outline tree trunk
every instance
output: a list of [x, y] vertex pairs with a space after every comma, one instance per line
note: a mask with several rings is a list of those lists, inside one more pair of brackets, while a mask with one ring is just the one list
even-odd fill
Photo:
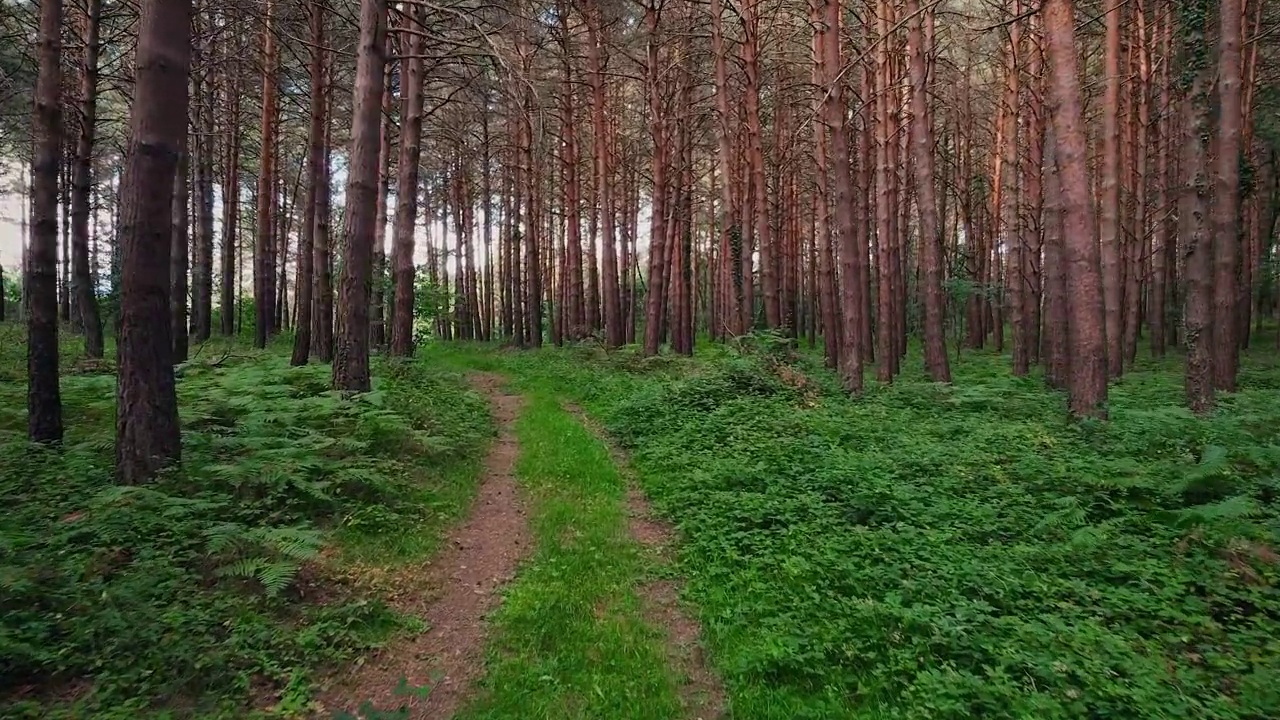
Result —
[[1044, 244], [1045, 306], [1045, 375], [1047, 384], [1051, 387], [1062, 389], [1068, 388], [1071, 369], [1069, 342], [1068, 283], [1063, 232], [1062, 195], [1056, 156], [1056, 145], [1052, 123], [1046, 125], [1044, 145], [1044, 216], [1045, 238]]
[[[1102, 109], [1102, 164], [1099, 181], [1101, 193], [1101, 221], [1099, 225], [1104, 303], [1107, 365], [1109, 378], [1119, 377], [1123, 373], [1122, 336], [1122, 287], [1120, 195], [1121, 170], [1119, 144], [1119, 124], [1120, 90], [1122, 79], [1120, 64], [1121, 42], [1121, 27], [1124, 4], [1121, 0], [1105, 0], [1105, 93]], [[1066, 136], [1059, 136], [1061, 150], [1066, 144]]]
[[122, 483], [134, 484], [151, 479], [159, 469], [181, 459], [181, 443], [170, 335], [169, 299], [172, 191], [186, 133], [191, 21], [191, 3], [174, 0], [142, 0], [129, 145], [121, 192], [121, 313], [118, 349], [116, 471]]
[[777, 259], [768, 206], [768, 188], [766, 183], [762, 141], [762, 126], [760, 112], [760, 95], [761, 83], [759, 61], [759, 38], [760, 22], [758, 0], [745, 0], [742, 4], [742, 23], [744, 35], [741, 51], [745, 71], [746, 83], [744, 88], [750, 179], [754, 192], [754, 209], [755, 231], [759, 244], [762, 289], [766, 327], [772, 330], [781, 326], [781, 316], [777, 278]]
[[322, 362], [332, 362], [334, 351], [333, 266], [330, 237], [331, 205], [330, 155], [332, 147], [331, 139], [333, 111], [333, 53], [326, 56], [325, 81], [325, 108], [322, 159], [315, 189], [316, 197], [313, 273], [314, 277], [314, 298], [312, 340], [311, 352]]
[[876, 350], [878, 356], [877, 379], [882, 382], [892, 382], [895, 359], [893, 326], [893, 231], [891, 215], [894, 211], [891, 194], [889, 145], [892, 141], [890, 132], [891, 74], [888, 49], [889, 35], [888, 0], [879, 0], [877, 11], [877, 25], [879, 40], [876, 51], [877, 60], [876, 77], [876, 204], [877, 278], [877, 321], [875, 330]]
[[1235, 392], [1239, 355], [1236, 307], [1239, 294], [1238, 257], [1240, 250], [1240, 208], [1239, 177], [1242, 113], [1241, 70], [1241, 0], [1219, 0], [1220, 15], [1219, 24], [1218, 85], [1219, 102], [1216, 165], [1213, 212], [1213, 329], [1214, 337], [1213, 380], [1216, 390]]
[[[196, 209], [196, 236], [192, 266], [191, 332], [195, 341], [202, 342], [210, 338], [211, 330], [213, 266], [213, 181], [212, 168], [214, 147], [213, 108], [216, 88], [211, 74], [207, 82], [204, 76], [210, 66], [205, 61], [212, 53], [206, 54], [201, 46], [193, 42], [192, 61], [195, 71], [192, 78], [193, 93], [197, 104], [195, 124], [198, 131], [194, 142]], [[214, 25], [210, 19], [201, 24], [206, 32]], [[197, 7], [194, 12], [197, 22], [203, 16]], [[203, 34], [196, 30], [192, 31], [197, 36]]]
[[1155, 221], [1152, 228], [1151, 282], [1149, 294], [1148, 320], [1150, 327], [1150, 343], [1153, 356], [1159, 358], [1164, 356], [1166, 347], [1166, 285], [1168, 249], [1173, 243], [1169, 233], [1169, 223], [1163, 217], [1169, 212], [1171, 201], [1172, 171], [1170, 159], [1175, 147], [1172, 135], [1172, 95], [1169, 79], [1169, 67], [1171, 32], [1173, 18], [1172, 11], [1166, 7], [1161, 37], [1162, 55], [1166, 60], [1160, 63], [1161, 70], [1158, 111], [1161, 119], [1154, 126], [1157, 133], [1155, 141], [1157, 169], [1156, 174]]
[[1185, 259], [1186, 287], [1183, 323], [1186, 353], [1185, 386], [1188, 407], [1196, 414], [1206, 414], [1212, 410], [1215, 401], [1214, 364], [1214, 347], [1220, 333], [1230, 333], [1229, 329], [1216, 326], [1212, 305], [1214, 297], [1214, 244], [1208, 212], [1212, 188], [1209, 173], [1210, 96], [1214, 70], [1204, 49], [1207, 41], [1206, 26], [1212, 21], [1208, 14], [1211, 5], [1208, 0], [1190, 0], [1180, 6], [1184, 48], [1180, 64], [1185, 77], [1191, 77], [1190, 84], [1182, 101], [1184, 124], [1182, 172], [1185, 180], [1179, 214], [1180, 233], [1185, 239]]
[[413, 310], [415, 271], [413, 259], [419, 180], [418, 176], [423, 110], [422, 36], [415, 32], [408, 36], [408, 57], [401, 61], [403, 97], [400, 143], [397, 167], [396, 211], [392, 253], [392, 271], [394, 283], [394, 323], [391, 329], [390, 355], [407, 356], [413, 352]]
[[[832, 34], [838, 33], [839, 5], [828, 0], [810, 0], [811, 22], [814, 28], [813, 46], [814, 64], [812, 75], [815, 88], [814, 103], [814, 158], [817, 187], [814, 198], [816, 252], [818, 256], [818, 299], [822, 322], [826, 366], [833, 368], [839, 367], [842, 353], [842, 334], [836, 304], [835, 277], [831, 239], [832, 235], [842, 240], [850, 228], [836, 226], [834, 234], [829, 220], [830, 208], [828, 199], [831, 183], [827, 147], [828, 118], [825, 112], [829, 93], [839, 93], [841, 85], [828, 86], [829, 77], [825, 57]], [[834, 27], [828, 22], [827, 15], [832, 4], [836, 5]], [[838, 123], [831, 128], [833, 132], [844, 133], [843, 123]], [[843, 201], [847, 204], [853, 200], [846, 195]], [[839, 43], [834, 46], [838, 59]], [[848, 177], [844, 191], [848, 193]], [[848, 148], [846, 139], [845, 154], [847, 158]], [[837, 106], [837, 110], [843, 115], [843, 109]], [[845, 256], [841, 245], [841, 257]], [[842, 202], [837, 196], [836, 203]]]
[[951, 382], [950, 372], [945, 344], [943, 324], [945, 309], [942, 282], [942, 238], [936, 197], [933, 164], [933, 128], [928, 106], [923, 24], [925, 20], [920, 16], [918, 0], [906, 0], [906, 13], [911, 19], [908, 42], [910, 46], [910, 71], [912, 90], [911, 108], [913, 125], [911, 134], [916, 174], [916, 203], [919, 215], [921, 251], [925, 280], [924, 303], [925, 367], [934, 382]]
[[740, 200], [737, 196], [733, 172], [734, 156], [730, 115], [727, 58], [722, 28], [723, 0], [710, 0], [712, 43], [714, 61], [718, 150], [718, 168], [722, 181], [721, 185], [720, 252], [723, 267], [720, 272], [725, 288], [722, 333], [731, 336], [741, 335], [744, 331], [742, 256], [742, 230], [739, 213]]
[[1055, 153], [1063, 206], [1063, 257], [1066, 266], [1068, 329], [1068, 350], [1071, 360], [1071, 370], [1068, 382], [1070, 412], [1076, 417], [1106, 417], [1107, 375], [1100, 251], [1095, 241], [1093, 207], [1088, 178], [1086, 141], [1074, 33], [1074, 12], [1071, 0], [1047, 0], [1042, 10], [1049, 58], [1051, 109], [1056, 141]]
[[336, 344], [332, 375], [334, 388], [348, 392], [367, 392], [370, 388], [369, 349], [369, 294], [377, 206], [379, 159], [380, 103], [385, 62], [386, 8], [385, 0], [362, 0], [360, 8], [360, 33], [358, 61], [352, 101], [352, 138], [350, 164], [346, 191], [347, 205], [344, 224], [345, 252], [340, 282]]
[[324, 138], [325, 127], [324, 70], [324, 0], [309, 0], [311, 41], [309, 73], [310, 77], [310, 106], [307, 165], [308, 176], [298, 251], [297, 314], [296, 330], [290, 363], [296, 367], [308, 363], [312, 340], [316, 250], [315, 246], [317, 203], [320, 182], [324, 176], [322, 165], [325, 161]]
[[170, 304], [171, 336], [173, 345], [172, 360], [175, 364], [187, 361], [189, 342], [187, 322], [188, 314], [189, 185], [188, 171], [189, 167], [188, 135], [184, 124], [180, 145], [182, 149], [174, 175], [171, 215], [170, 286]]
[[645, 7], [645, 22], [649, 32], [647, 57], [646, 82], [648, 89], [649, 119], [651, 134], [653, 139], [652, 170], [653, 181], [651, 230], [649, 248], [644, 349], [646, 355], [658, 354], [661, 338], [666, 260], [667, 209], [666, 204], [667, 141], [662, 112], [662, 85], [660, 80], [658, 28], [661, 14], [655, 1]]
[[23, 292], [27, 307], [28, 331], [28, 437], [33, 442], [51, 444], [62, 442], [63, 432], [59, 370], [57, 271], [58, 211], [58, 189], [62, 125], [61, 71], [62, 53], [61, 32], [62, 0], [42, 0], [39, 11], [38, 62], [34, 116], [34, 154], [31, 191], [32, 221], [30, 244], [24, 263]]
[[229, 109], [227, 123], [227, 152], [224, 162], [221, 274], [220, 321], [221, 333], [225, 336], [235, 335], [236, 306], [237, 252], [240, 190], [239, 179], [239, 160], [241, 144], [240, 105], [240, 66], [230, 57], [231, 51], [229, 42], [223, 61], [228, 65], [226, 90]]
[[70, 214], [71, 158], [67, 156], [66, 151], [60, 140], [58, 165], [59, 179], [57, 184], [59, 192], [58, 206], [61, 210], [60, 236], [61, 240], [61, 253], [59, 257], [60, 276], [58, 286], [59, 317], [61, 321], [70, 325], [74, 332], [77, 328], [79, 322], [73, 322], [72, 315], [70, 253]]
[[[380, 137], [378, 161], [378, 185], [372, 251], [370, 294], [367, 300], [369, 304], [370, 341], [374, 347], [382, 347], [386, 342], [385, 321], [386, 259], [386, 235], [389, 210], [391, 139], [393, 121], [392, 108], [392, 63], [384, 62], [384, 71], [380, 121]], [[389, 32], [385, 57], [390, 56], [394, 51]]]
[[1024, 301], [1022, 305], [1023, 321], [1031, 363], [1040, 363], [1042, 352], [1042, 304], [1044, 292], [1043, 258], [1044, 232], [1043, 207], [1044, 203], [1043, 182], [1044, 151], [1047, 117], [1044, 110], [1043, 51], [1038, 16], [1030, 19], [1032, 30], [1032, 43], [1029, 49], [1028, 74], [1031, 81], [1028, 96], [1026, 119], [1028, 130], [1027, 157], [1023, 163], [1024, 205], [1025, 209], [1020, 245], [1023, 256], [1021, 275]]
[[1144, 259], [1150, 255], [1147, 245], [1148, 207], [1147, 197], [1148, 179], [1148, 144], [1150, 80], [1146, 36], [1146, 19], [1143, 4], [1139, 1], [1136, 5], [1134, 32], [1136, 41], [1130, 51], [1136, 58], [1138, 82], [1131, 105], [1131, 116], [1134, 188], [1133, 194], [1134, 218], [1134, 231], [1127, 243], [1128, 248], [1125, 292], [1124, 343], [1124, 359], [1126, 367], [1132, 368], [1135, 362], [1141, 318], [1141, 280], [1144, 274]]
[[272, 21], [274, 0], [266, 0], [263, 36], [262, 104], [261, 125], [261, 166], [258, 181], [256, 205], [257, 231], [254, 260], [255, 348], [265, 348], [274, 317], [274, 266], [271, 261], [274, 250], [272, 232], [273, 213], [272, 209], [276, 183], [275, 166], [276, 105], [277, 84], [276, 79], [277, 62], [275, 34]]
[[90, 201], [93, 184], [92, 162], [95, 137], [101, 0], [88, 0], [84, 20], [84, 55], [80, 81], [80, 103], [79, 134], [76, 148], [72, 180], [71, 211], [72, 290], [81, 326], [85, 334], [85, 353], [90, 358], [102, 358], [104, 351], [103, 330], [98, 308], [97, 295], [90, 269], [89, 236]]
[[864, 335], [862, 324], [867, 321], [863, 285], [867, 279], [865, 234], [856, 228], [854, 190], [842, 83], [839, 75], [843, 66], [840, 48], [840, 3], [836, 0], [821, 0], [823, 21], [821, 33], [823, 84], [825, 95], [822, 105], [823, 122], [831, 133], [831, 159], [830, 174], [834, 188], [835, 224], [833, 229], [837, 242], [840, 271], [841, 328], [837, 333], [834, 327], [828, 333], [829, 340], [839, 337], [842, 344], [839, 351], [840, 373], [844, 390], [856, 394], [863, 390]]

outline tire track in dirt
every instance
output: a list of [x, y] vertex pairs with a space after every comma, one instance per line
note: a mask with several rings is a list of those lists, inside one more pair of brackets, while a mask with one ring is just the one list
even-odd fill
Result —
[[[467, 518], [449, 533], [439, 552], [423, 568], [428, 577], [424, 585], [431, 597], [408, 598], [396, 604], [398, 609], [418, 616], [427, 624], [427, 631], [392, 644], [353, 669], [322, 701], [328, 717], [342, 708], [352, 713], [367, 701], [377, 710], [390, 710], [405, 706], [414, 720], [443, 720], [452, 716], [467, 699], [474, 684], [483, 674], [487, 616], [501, 601], [500, 589], [513, 578], [520, 562], [532, 548], [527, 516], [514, 474], [519, 448], [513, 425], [523, 404], [523, 397], [504, 392], [505, 377], [491, 373], [474, 373], [468, 377], [473, 387], [488, 399], [499, 433], [486, 458], [476, 497]], [[430, 687], [425, 697], [395, 693], [403, 677], [411, 688]]]
[[[681, 584], [678, 580], [658, 578], [650, 580], [637, 588], [646, 621], [663, 635], [668, 661], [681, 681], [679, 692], [685, 718], [692, 720], [718, 720], [726, 715], [727, 698], [721, 679], [711, 668], [705, 655], [700, 624], [687, 610], [679, 600]], [[572, 414], [605, 445], [620, 475], [627, 481], [626, 502], [629, 534], [662, 565], [668, 564], [675, 539], [675, 529], [655, 515], [647, 498], [638, 487], [626, 453], [613, 441], [596, 421], [575, 404], [566, 404], [564, 408]]]

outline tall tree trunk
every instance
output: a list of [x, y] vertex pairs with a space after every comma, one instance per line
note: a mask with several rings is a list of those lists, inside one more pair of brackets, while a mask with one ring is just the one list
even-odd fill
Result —
[[945, 343], [943, 323], [945, 310], [942, 282], [942, 238], [936, 197], [933, 164], [933, 129], [927, 101], [927, 84], [923, 24], [918, 0], [906, 0], [906, 12], [909, 18], [910, 72], [912, 88], [911, 110], [913, 126], [911, 133], [916, 173], [916, 205], [919, 213], [921, 253], [925, 279], [924, 304], [925, 366], [930, 378], [936, 382], [950, 382], [951, 378]]
[[855, 205], [858, 201], [854, 190], [842, 83], [840, 76], [843, 65], [840, 48], [840, 3], [836, 0], [821, 0], [823, 22], [821, 33], [823, 84], [825, 94], [822, 106], [823, 121], [831, 133], [831, 156], [830, 176], [834, 187], [835, 223], [833, 230], [837, 241], [840, 271], [841, 328], [839, 332], [829, 331], [828, 338], [839, 337], [842, 344], [839, 352], [840, 372], [843, 386], [847, 392], [857, 394], [863, 390], [864, 335], [862, 324], [867, 321], [864, 296], [867, 274], [865, 233], [856, 228]]
[[722, 179], [720, 204], [721, 216], [719, 223], [720, 233], [721, 277], [725, 287], [725, 301], [722, 313], [724, 326], [720, 329], [724, 334], [735, 336], [744, 333], [743, 316], [742, 235], [742, 229], [739, 215], [740, 199], [736, 196], [733, 172], [734, 156], [729, 105], [730, 91], [728, 84], [727, 55], [723, 33], [723, 0], [710, 0], [712, 43], [714, 61], [718, 150], [718, 169]]
[[1069, 344], [1068, 281], [1064, 243], [1061, 187], [1056, 157], [1056, 146], [1053, 123], [1049, 122], [1046, 126], [1044, 144], [1044, 216], [1045, 238], [1044, 244], [1045, 304], [1045, 375], [1048, 386], [1061, 389], [1068, 388], [1071, 370], [1070, 348]]
[[[408, 38], [408, 56], [401, 63], [401, 82], [404, 83], [400, 143], [397, 170], [396, 211], [392, 255], [392, 271], [394, 282], [394, 323], [391, 329], [390, 355], [409, 356], [413, 349], [413, 310], [415, 271], [413, 259], [419, 183], [418, 172], [422, 130], [423, 98], [422, 35], [414, 31]], [[418, 17], [416, 12], [410, 16]]]
[[1156, 155], [1156, 174], [1155, 221], [1152, 228], [1152, 270], [1148, 316], [1150, 328], [1150, 343], [1153, 357], [1164, 357], [1166, 347], [1166, 262], [1169, 247], [1175, 244], [1169, 233], [1169, 223], [1163, 218], [1170, 211], [1172, 178], [1170, 158], [1176, 146], [1172, 134], [1172, 106], [1169, 68], [1171, 33], [1173, 18], [1172, 10], [1166, 6], [1161, 30], [1161, 54], [1165, 59], [1161, 64], [1158, 107], [1160, 119], [1155, 125], [1157, 136], [1155, 141]]
[[179, 363], [187, 361], [189, 343], [188, 330], [188, 296], [189, 202], [189, 159], [187, 126], [184, 122], [178, 165], [174, 174], [171, 215], [170, 284], [170, 313], [173, 363]]
[[652, 171], [653, 182], [651, 230], [649, 248], [644, 349], [646, 355], [657, 355], [661, 339], [666, 260], [667, 211], [665, 202], [667, 178], [667, 141], [662, 110], [662, 86], [660, 76], [658, 31], [661, 14], [656, 0], [644, 7], [648, 37], [646, 83], [648, 87], [649, 121], [653, 140]]
[[761, 83], [759, 57], [759, 37], [760, 31], [759, 0], [743, 0], [741, 15], [744, 37], [741, 49], [746, 81], [744, 89], [748, 151], [751, 183], [754, 190], [754, 210], [755, 230], [759, 243], [762, 290], [766, 325], [770, 330], [781, 326], [781, 313], [778, 289], [776, 251], [768, 205], [769, 196], [765, 177], [760, 106]]
[[78, 317], [74, 323], [72, 315], [70, 254], [70, 196], [72, 160], [60, 140], [59, 154], [59, 179], [58, 183], [59, 197], [58, 206], [61, 210], [60, 236], [61, 240], [61, 252], [59, 256], [60, 277], [58, 287], [59, 316], [62, 322], [69, 324], [74, 332], [78, 326]]
[[192, 328], [195, 341], [202, 342], [210, 337], [212, 330], [213, 258], [214, 248], [213, 210], [214, 204], [213, 177], [214, 136], [213, 131], [213, 87], [211, 82], [209, 88], [199, 99], [199, 135], [196, 140], [196, 204], [197, 234], [193, 264], [192, 315]]
[[296, 305], [298, 314], [290, 365], [299, 366], [308, 363], [312, 340], [316, 250], [315, 246], [317, 203], [320, 182], [325, 177], [322, 165], [325, 161], [324, 138], [326, 120], [324, 90], [324, 0], [309, 0], [311, 41], [309, 73], [310, 77], [310, 109], [308, 139], [307, 170], [308, 174], [298, 252], [298, 269]]
[[62, 0], [42, 0], [39, 10], [38, 65], [33, 125], [35, 133], [31, 194], [32, 222], [30, 245], [24, 262], [23, 291], [27, 306], [28, 332], [28, 437], [34, 443], [61, 443], [63, 432], [59, 371], [57, 272], [58, 212], [58, 187], [62, 137], [61, 73], [62, 51], [61, 34]]
[[1086, 142], [1074, 32], [1074, 12], [1071, 0], [1047, 0], [1042, 9], [1050, 69], [1053, 126], [1056, 142], [1055, 153], [1063, 205], [1063, 257], [1066, 267], [1069, 354], [1071, 358], [1071, 370], [1068, 383], [1070, 412], [1077, 417], [1106, 417], [1107, 375], [1100, 252], [1094, 236], [1094, 214], [1088, 179]]
[[274, 266], [271, 261], [274, 251], [272, 232], [273, 213], [272, 209], [276, 183], [275, 165], [276, 153], [275, 144], [277, 107], [277, 59], [275, 33], [273, 25], [274, 0], [266, 0], [263, 36], [263, 55], [260, 171], [258, 181], [256, 207], [257, 229], [254, 260], [255, 348], [265, 348], [274, 317]]
[[482, 219], [482, 239], [484, 246], [484, 291], [485, 321], [481, 339], [486, 342], [492, 340], [492, 333], [495, 326], [495, 280], [492, 247], [492, 163], [488, 114], [482, 118], [483, 135], [482, 140], [482, 160], [481, 189], [483, 206]]
[[[1120, 90], [1122, 79], [1120, 64], [1121, 44], [1121, 28], [1124, 4], [1121, 0], [1105, 0], [1105, 92], [1102, 110], [1102, 165], [1100, 173], [1101, 206], [1100, 239], [1104, 303], [1107, 364], [1109, 377], [1118, 377], [1123, 373], [1122, 336], [1122, 276], [1120, 184], [1121, 180], [1119, 111], [1120, 107]], [[1060, 149], [1066, 145], [1066, 138], [1060, 135]]]
[[237, 253], [240, 191], [239, 178], [239, 165], [241, 142], [240, 103], [240, 63], [232, 59], [230, 42], [222, 60], [227, 66], [226, 94], [228, 107], [226, 154], [224, 158], [222, 240], [221, 268], [220, 331], [225, 336], [235, 335], [236, 305]]
[[385, 60], [386, 14], [385, 0], [362, 0], [360, 8], [360, 32], [358, 62], [352, 101], [352, 138], [350, 164], [346, 191], [347, 205], [344, 224], [345, 252], [340, 281], [336, 341], [332, 375], [334, 388], [348, 392], [364, 392], [370, 390], [369, 347], [369, 301], [378, 191], [380, 111]]
[[142, 0], [129, 145], [121, 192], [121, 317], [117, 348], [118, 368], [116, 442], [116, 472], [122, 483], [133, 484], [149, 480], [159, 469], [180, 459], [181, 443], [170, 332], [169, 301], [172, 191], [186, 133], [191, 24], [191, 3], [178, 0]]
[[[380, 140], [378, 162], [378, 185], [372, 251], [370, 295], [368, 299], [369, 305], [370, 341], [374, 347], [382, 347], [386, 342], [385, 319], [386, 271], [386, 238], [389, 210], [390, 170], [392, 148], [391, 137], [393, 123], [391, 86], [393, 77], [391, 62], [385, 62], [382, 86], [382, 107], [380, 115]], [[394, 53], [389, 32], [385, 57]]]
[[1183, 46], [1180, 63], [1190, 82], [1182, 101], [1184, 124], [1182, 172], [1185, 180], [1179, 214], [1182, 225], [1180, 234], [1185, 238], [1185, 259], [1186, 287], [1183, 323], [1186, 354], [1185, 387], [1188, 406], [1196, 414], [1205, 414], [1212, 410], [1215, 398], [1214, 367], [1214, 347], [1220, 333], [1230, 334], [1230, 329], [1217, 327], [1213, 316], [1214, 282], [1214, 244], [1211, 225], [1208, 217], [1212, 184], [1209, 174], [1210, 95], [1214, 69], [1205, 49], [1211, 4], [1208, 0], [1188, 0], [1178, 6]]
[[[1024, 254], [1021, 239], [1020, 192], [1018, 167], [1020, 119], [1021, 25], [1020, 21], [1010, 26], [1008, 63], [1005, 69], [1006, 93], [1004, 103], [1004, 119], [1006, 124], [1001, 134], [1002, 144], [997, 148], [996, 197], [1003, 199], [992, 207], [996, 231], [993, 235], [993, 263], [998, 277], [1003, 258], [1001, 249], [1006, 248], [1008, 259], [1003, 282], [996, 281], [998, 292], [996, 303], [995, 339], [997, 351], [1003, 349], [1004, 309], [1007, 297], [1013, 326], [1013, 375], [1024, 376], [1029, 372], [1030, 350], [1024, 320], [1024, 294], [1021, 274]], [[1021, 15], [1021, 2], [1015, 2], [1012, 9], [1015, 15]]]
[[877, 5], [877, 27], [878, 31], [876, 81], [876, 222], [877, 260], [877, 322], [875, 331], [876, 351], [878, 356], [877, 379], [882, 382], [892, 382], [896, 355], [894, 350], [893, 289], [893, 231], [891, 215], [894, 211], [891, 194], [889, 145], [892, 141], [890, 132], [891, 76], [888, 47], [890, 22], [888, 0], [880, 0]]
[[90, 271], [89, 232], [90, 201], [93, 184], [92, 166], [96, 119], [99, 43], [99, 30], [101, 14], [101, 0], [87, 0], [83, 30], [84, 51], [80, 82], [79, 134], [76, 148], [72, 180], [71, 210], [72, 292], [77, 309], [77, 315], [85, 334], [85, 353], [90, 358], [101, 358], [104, 352], [103, 331], [97, 301], [97, 294]]
[[564, 333], [569, 339], [577, 339], [586, 335], [590, 330], [584, 305], [584, 294], [580, 207], [580, 188], [578, 178], [578, 144], [575, 124], [573, 74], [572, 70], [574, 57], [569, 25], [569, 6], [566, 0], [557, 0], [562, 62], [561, 94], [561, 121], [563, 146], [561, 154], [563, 181], [563, 197], [565, 225], [565, 263], [563, 268], [566, 299]]
[[1126, 261], [1128, 269], [1124, 294], [1125, 305], [1123, 347], [1125, 365], [1131, 369], [1135, 363], [1141, 317], [1141, 280], [1144, 274], [1144, 259], [1150, 255], [1147, 246], [1148, 230], [1147, 196], [1148, 178], [1148, 144], [1150, 80], [1146, 36], [1146, 17], [1143, 4], [1140, 0], [1135, 5], [1134, 41], [1130, 50], [1132, 62], [1137, 64], [1138, 84], [1130, 95], [1134, 98], [1130, 104], [1134, 186], [1132, 203], [1134, 208], [1133, 232], [1127, 243], [1128, 250]]
[[[814, 105], [814, 156], [817, 190], [814, 197], [815, 207], [815, 236], [818, 259], [818, 301], [821, 314], [826, 365], [831, 368], [839, 367], [842, 350], [842, 334], [837, 308], [831, 237], [835, 235], [838, 245], [850, 228], [840, 227], [837, 219], [835, 233], [829, 220], [830, 210], [829, 197], [831, 181], [827, 148], [828, 117], [825, 113], [829, 94], [840, 92], [840, 84], [833, 87], [828, 85], [829, 76], [825, 56], [833, 33], [838, 33], [839, 11], [838, 4], [825, 0], [810, 0], [811, 23], [814, 28], [813, 46], [814, 64], [812, 75], [815, 88]], [[835, 5], [835, 28], [828, 22], [827, 13]], [[844, 133], [843, 122], [831, 127], [832, 132]], [[846, 195], [843, 202], [847, 204], [853, 200]], [[838, 42], [834, 48], [838, 57], [839, 49]], [[844, 108], [836, 107], [842, 117]], [[841, 245], [841, 258], [846, 255]], [[848, 193], [848, 177], [844, 191]], [[845, 154], [847, 158], [848, 148], [846, 139]], [[836, 204], [842, 202], [837, 195]], [[849, 282], [856, 281], [856, 275]]]
[[1219, 0], [1218, 100], [1219, 106], [1213, 213], [1213, 317], [1214, 337], [1213, 380], [1216, 390], [1235, 392], [1239, 358], [1237, 300], [1239, 294], [1238, 259], [1240, 252], [1240, 211], [1239, 174], [1242, 121], [1241, 60], [1241, 0]]
[[1028, 74], [1030, 81], [1026, 114], [1028, 131], [1027, 156], [1022, 165], [1023, 174], [1025, 216], [1021, 228], [1021, 250], [1023, 258], [1020, 280], [1023, 288], [1023, 325], [1026, 330], [1030, 363], [1040, 363], [1042, 352], [1042, 304], [1044, 292], [1043, 258], [1044, 232], [1043, 206], [1044, 202], [1043, 184], [1044, 146], [1047, 118], [1044, 108], [1043, 48], [1038, 16], [1030, 20], [1032, 30], [1028, 64]]
[[191, 261], [191, 315], [189, 328], [196, 342], [207, 340], [211, 332], [213, 229], [212, 159], [213, 145], [212, 109], [216, 88], [201, 42], [194, 40], [206, 34], [208, 28], [214, 26], [211, 21], [204, 22], [199, 3], [192, 6], [194, 18], [191, 85], [194, 108], [191, 112], [196, 133], [190, 144], [195, 165], [194, 177], [196, 234]]
[[322, 159], [315, 189], [316, 198], [313, 269], [314, 281], [312, 345], [311, 352], [322, 362], [330, 362], [334, 355], [333, 265], [330, 233], [331, 213], [331, 184], [330, 171], [331, 135], [333, 123], [333, 54], [326, 55], [325, 84], [325, 108]]

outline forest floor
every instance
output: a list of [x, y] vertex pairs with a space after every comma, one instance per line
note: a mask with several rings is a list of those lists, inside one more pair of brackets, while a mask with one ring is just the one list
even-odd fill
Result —
[[1073, 423], [1039, 377], [1010, 377], [1006, 357], [967, 350], [949, 387], [926, 382], [913, 353], [900, 380], [851, 402], [815, 354], [763, 338], [734, 347], [704, 346], [693, 359], [578, 347], [524, 353], [480, 345], [427, 343], [412, 362], [378, 362], [374, 393], [349, 401], [327, 392], [328, 366], [289, 369], [281, 352], [207, 351], [181, 369], [185, 465], [146, 489], [120, 489], [109, 477], [112, 376], [69, 360], [63, 382], [69, 433], [60, 456], [23, 446], [21, 342], [0, 342], [0, 501], [16, 509], [0, 519], [0, 715], [7, 717], [247, 717], [444, 718], [698, 718], [1280, 718], [1280, 365], [1271, 351], [1245, 354], [1240, 390], [1204, 420], [1181, 409], [1180, 361], [1145, 359], [1111, 389], [1110, 422]]

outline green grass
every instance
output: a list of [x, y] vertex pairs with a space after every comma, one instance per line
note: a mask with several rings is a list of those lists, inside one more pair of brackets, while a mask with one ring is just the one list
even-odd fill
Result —
[[221, 344], [182, 368], [178, 389], [183, 428], [184, 463], [143, 488], [121, 488], [112, 481], [115, 376], [98, 367], [95, 374], [77, 374], [77, 339], [64, 337], [62, 386], [67, 439], [61, 452], [30, 447], [25, 440], [25, 372], [20, 329], [0, 326], [19, 341], [0, 348], [0, 500], [7, 508], [0, 526], [0, 716], [133, 718], [287, 716], [307, 706], [313, 681], [332, 664], [366, 651], [416, 623], [393, 612], [365, 585], [347, 580], [358, 563], [390, 566], [419, 561], [470, 499], [490, 427], [483, 399], [467, 389], [459, 376], [415, 364], [379, 364], [374, 392], [348, 400], [328, 391], [329, 366], [288, 367], [284, 342], [262, 354], [234, 346], [218, 368]]
[[594, 348], [494, 354], [475, 347], [425, 349], [442, 362], [486, 364], [582, 402], [629, 448], [647, 494], [684, 535], [678, 565], [706, 629], [712, 660], [726, 680], [734, 718], [1203, 718], [1253, 720], [1280, 715], [1280, 369], [1268, 342], [1266, 350], [1246, 354], [1239, 393], [1222, 397], [1220, 411], [1202, 420], [1183, 410], [1180, 361], [1147, 359], [1111, 389], [1111, 422], [1071, 423], [1061, 395], [1045, 389], [1040, 378], [1013, 378], [1005, 356], [966, 352], [949, 387], [926, 382], [915, 354], [894, 386], [870, 385], [865, 397], [851, 401], [813, 358], [701, 349], [699, 359], [639, 358], [632, 348], [608, 355]]
[[565, 411], [553, 396], [535, 384], [526, 384], [528, 403], [515, 428], [522, 447], [516, 473], [529, 498], [531, 527], [536, 543], [535, 551], [507, 592], [505, 601], [493, 619], [491, 651], [482, 693], [461, 716], [470, 720], [508, 718], [675, 718], [680, 714], [674, 679], [667, 665], [661, 636], [643, 622], [636, 588], [650, 570], [637, 543], [628, 536], [623, 501], [624, 483], [601, 442]]

